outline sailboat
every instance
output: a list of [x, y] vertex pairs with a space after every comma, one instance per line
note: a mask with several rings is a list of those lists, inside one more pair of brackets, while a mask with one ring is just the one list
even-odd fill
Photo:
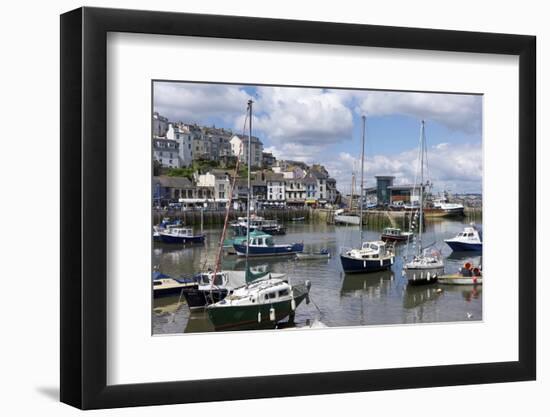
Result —
[[358, 248], [343, 248], [340, 257], [342, 266], [345, 273], [365, 273], [385, 270], [390, 269], [394, 262], [395, 256], [392, 249], [388, 248], [385, 241], [367, 241], [363, 242], [363, 212], [364, 190], [364, 155], [365, 141], [366, 117], [362, 116], [363, 131], [362, 138], [361, 165], [361, 183], [359, 211], [360, 241], [362, 245]]
[[427, 151], [426, 147], [425, 130], [425, 123], [422, 119], [421, 127], [419, 153], [420, 167], [419, 202], [417, 219], [418, 221], [418, 238], [415, 245], [416, 252], [411, 261], [405, 263], [403, 270], [405, 276], [410, 284], [422, 284], [435, 282], [444, 269], [444, 264], [438, 251], [422, 247], [422, 241], [424, 222], [424, 189], [426, 185], [424, 182], [424, 158]]
[[[250, 230], [250, 221], [246, 221], [246, 233], [247, 237], [244, 248], [236, 248], [237, 252], [241, 251], [246, 256], [245, 277], [246, 284], [236, 289], [222, 300], [207, 306], [207, 313], [210, 320], [216, 330], [233, 330], [267, 328], [275, 328], [278, 322], [287, 317], [293, 319], [296, 309], [304, 299], [309, 303], [309, 293], [311, 285], [309, 281], [299, 285], [291, 285], [287, 280], [275, 277], [272, 273], [257, 279], [249, 273], [248, 261], [251, 247]], [[250, 219], [251, 203], [250, 199], [251, 187], [250, 169], [251, 165], [251, 148], [250, 144], [252, 133], [252, 99], [248, 103], [249, 132], [248, 139], [248, 181], [247, 204], [247, 220]]]

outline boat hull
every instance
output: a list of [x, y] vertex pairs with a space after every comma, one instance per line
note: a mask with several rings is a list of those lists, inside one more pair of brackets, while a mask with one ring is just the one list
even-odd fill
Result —
[[444, 267], [427, 267], [423, 268], [404, 268], [404, 274], [407, 279], [409, 284], [414, 285], [418, 285], [431, 284], [437, 282], [438, 276], [442, 274], [444, 270]]
[[407, 240], [409, 236], [403, 235], [405, 236], [401, 236], [387, 235], [382, 234], [380, 238], [381, 238], [381, 240], [388, 242], [403, 242]]
[[469, 243], [465, 242], [453, 241], [445, 240], [446, 244], [454, 251], [459, 252], [472, 251], [477, 252], [481, 252], [482, 250], [482, 243]]
[[228, 289], [221, 289], [203, 290], [196, 288], [195, 289], [185, 290], [183, 294], [190, 309], [200, 309], [210, 304], [215, 303], [222, 300], [226, 297], [228, 293]]
[[342, 267], [345, 273], [366, 273], [373, 272], [382, 271], [390, 269], [393, 264], [393, 257], [388, 257], [381, 260], [363, 259], [358, 259], [354, 258], [344, 255], [340, 255]]
[[[303, 243], [294, 243], [294, 244], [275, 246], [249, 246], [248, 255], [250, 257], [261, 257], [282, 256], [286, 256], [295, 255], [296, 253], [303, 252], [304, 247]], [[234, 248], [238, 256], [246, 256], [246, 245], [236, 244], [235, 243]]]
[[461, 275], [443, 275], [438, 278], [438, 284], [457, 285], [481, 285], [483, 280], [481, 276], [465, 277]]
[[[208, 316], [216, 331], [249, 330], [275, 328], [280, 321], [293, 314], [291, 299], [270, 304], [255, 305], [218, 307], [210, 306], [207, 309]], [[305, 298], [309, 292], [300, 286], [295, 286], [294, 289], [295, 296], [294, 297], [296, 309]], [[275, 311], [275, 320], [270, 320], [270, 310], [272, 307]]]
[[163, 234], [161, 233], [159, 237], [161, 242], [169, 244], [173, 244], [196, 243], [200, 243], [204, 242], [205, 235], [187, 236], [175, 236], [167, 234]]
[[[191, 286], [188, 285], [179, 287], [176, 286], [168, 288], [162, 288], [154, 289], [153, 294], [154, 298], [167, 297], [171, 296], [178, 295], [183, 291], [187, 291]], [[199, 287], [195, 284], [195, 288]]]
[[335, 215], [334, 218], [334, 222], [337, 224], [345, 224], [358, 225], [360, 224], [360, 220], [359, 216], [341, 215]]

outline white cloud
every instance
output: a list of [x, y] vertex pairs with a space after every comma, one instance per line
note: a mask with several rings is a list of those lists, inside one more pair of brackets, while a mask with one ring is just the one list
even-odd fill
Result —
[[[482, 169], [482, 153], [481, 146], [468, 144], [460, 145], [446, 144], [442, 147], [437, 145], [430, 148], [428, 154], [428, 170], [426, 175], [434, 184], [434, 190], [440, 191], [445, 189], [452, 192], [481, 191]], [[381, 155], [367, 156], [365, 167], [365, 186], [371, 186], [375, 184], [374, 175], [392, 175], [396, 177], [395, 184], [401, 184], [414, 183], [418, 170], [417, 149], [411, 149], [391, 156]], [[335, 177], [341, 192], [347, 193], [350, 191], [352, 171], [355, 164], [357, 191], [360, 178], [359, 159], [343, 151], [335, 158], [330, 158], [324, 162], [331, 175]]]
[[245, 113], [247, 100], [253, 98], [237, 86], [228, 85], [161, 82], [155, 82], [154, 87], [154, 109], [171, 121], [195, 122], [199, 123], [209, 117], [219, 117], [231, 124], [237, 116]]
[[356, 111], [361, 114], [365, 113], [370, 116], [382, 116], [400, 114], [417, 118], [439, 122], [451, 130], [462, 131], [466, 133], [476, 133], [481, 131], [482, 97], [478, 95], [396, 92], [386, 92], [372, 91], [365, 95], [357, 96], [358, 100]]

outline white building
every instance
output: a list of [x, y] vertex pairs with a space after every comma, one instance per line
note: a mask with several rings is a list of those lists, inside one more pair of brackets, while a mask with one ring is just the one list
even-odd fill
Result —
[[168, 139], [155, 137], [153, 140], [153, 159], [159, 162], [162, 167], [176, 168], [180, 168], [179, 157], [179, 145], [177, 141]]
[[180, 166], [188, 166], [192, 164], [192, 136], [189, 130], [184, 126], [175, 125], [170, 123], [167, 130], [166, 134], [166, 138], [171, 140], [175, 140], [179, 145], [179, 150], [178, 154], [180, 161]]
[[201, 174], [197, 176], [197, 187], [209, 188], [213, 189], [213, 199], [222, 203], [227, 203], [229, 198], [230, 188], [231, 186], [230, 175], [228, 172], [221, 170], [213, 170], [205, 174]]
[[154, 111], [153, 116], [153, 137], [165, 137], [166, 133], [168, 129], [168, 119], [158, 114], [160, 113]]
[[285, 185], [286, 203], [296, 205], [302, 206], [305, 204], [306, 196], [306, 190], [304, 182], [302, 178], [294, 178], [285, 180]]
[[266, 181], [267, 195], [267, 201], [271, 203], [284, 204], [286, 200], [286, 188], [284, 176], [280, 173], [266, 172], [265, 177]]
[[[245, 135], [233, 135], [230, 141], [232, 154], [239, 157], [240, 161], [247, 164], [248, 154], [248, 137]], [[257, 137], [251, 136], [251, 166], [258, 168], [262, 166], [262, 160], [263, 144]]]

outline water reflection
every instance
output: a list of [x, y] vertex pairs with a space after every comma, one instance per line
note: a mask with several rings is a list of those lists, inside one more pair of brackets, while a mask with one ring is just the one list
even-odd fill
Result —
[[[477, 320], [482, 320], [482, 287], [442, 285], [433, 284], [422, 287], [410, 287], [401, 274], [403, 256], [407, 251], [406, 245], [397, 245], [397, 255], [392, 270], [369, 274], [345, 275], [342, 271], [339, 257], [340, 247], [358, 245], [359, 235], [358, 227], [300, 223], [287, 225], [287, 235], [274, 237], [277, 243], [305, 242], [305, 251], [318, 251], [326, 248], [331, 255], [330, 259], [310, 260], [299, 260], [294, 257], [268, 258], [251, 258], [249, 264], [253, 270], [286, 273], [290, 282], [312, 281], [311, 296], [312, 303], [308, 305], [304, 303], [297, 309], [294, 323], [282, 324], [280, 328], [308, 326], [319, 321], [330, 327], [343, 326]], [[205, 229], [206, 239], [204, 245], [187, 246], [154, 244], [153, 263], [160, 271], [173, 276], [187, 276], [214, 265], [217, 254], [217, 247], [221, 233], [221, 229]], [[191, 313], [184, 302], [178, 302], [178, 297], [153, 301], [153, 333], [173, 333], [211, 331], [212, 327], [205, 313], [201, 311]], [[440, 219], [426, 224], [426, 236], [437, 243], [433, 246], [441, 251], [445, 259], [446, 273], [455, 273], [465, 261], [481, 264], [481, 254], [470, 252], [454, 253], [444, 244], [443, 240], [454, 235], [464, 227], [467, 222]], [[222, 261], [222, 269], [244, 270], [246, 262], [243, 257], [225, 256]], [[370, 228], [364, 232], [364, 239], [373, 240], [380, 238], [380, 230]]]

